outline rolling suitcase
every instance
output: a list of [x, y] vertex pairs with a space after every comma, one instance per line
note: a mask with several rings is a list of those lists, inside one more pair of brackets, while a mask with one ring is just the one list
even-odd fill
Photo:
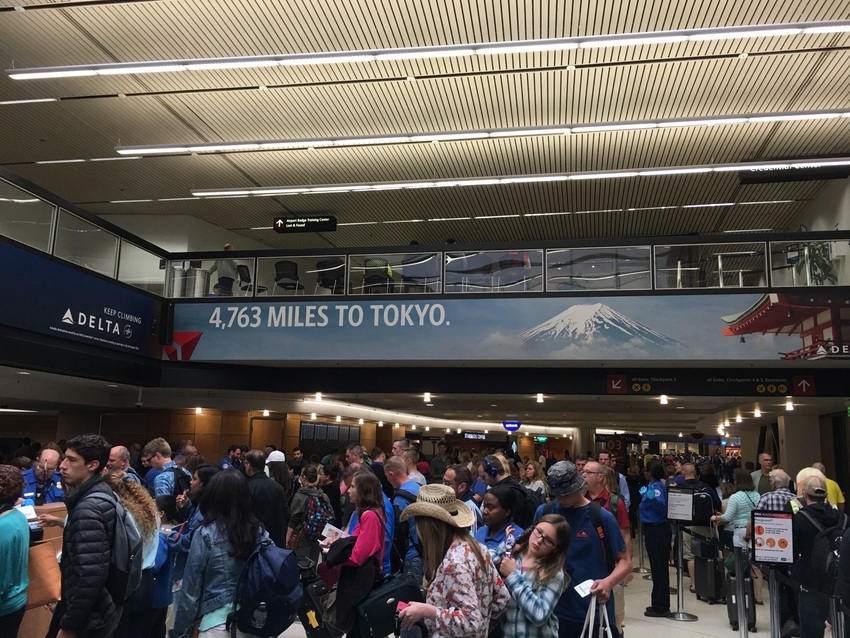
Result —
[[694, 586], [697, 599], [705, 601], [712, 605], [723, 600], [724, 596], [724, 572], [723, 565], [718, 558], [704, 558], [694, 557]]
[[360, 635], [364, 638], [380, 638], [393, 635], [396, 629], [396, 614], [399, 601], [407, 603], [413, 601], [424, 602], [425, 598], [422, 589], [413, 576], [407, 573], [386, 576], [385, 581], [373, 589], [370, 593], [358, 606], [358, 626]]
[[[728, 616], [730, 624], [733, 630], [738, 631], [739, 627], [738, 610], [738, 604], [741, 602], [737, 600], [736, 582], [737, 578], [735, 574], [727, 573], [726, 582], [726, 600]], [[747, 624], [749, 632], [756, 632], [756, 611], [753, 582], [751, 577], [747, 575], [744, 580], [744, 590], [745, 594], [743, 603], [747, 611]]]
[[316, 564], [308, 558], [300, 558], [299, 563], [303, 593], [302, 601], [298, 611], [298, 616], [306, 634], [307, 638], [332, 638], [324, 624], [323, 619], [328, 591], [327, 584], [316, 574]]

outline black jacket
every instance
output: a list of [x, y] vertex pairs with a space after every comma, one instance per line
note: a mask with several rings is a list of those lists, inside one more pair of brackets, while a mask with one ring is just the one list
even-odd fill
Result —
[[102, 499], [85, 497], [98, 491], [113, 496], [112, 490], [98, 475], [84, 483], [72, 494], [65, 499], [69, 517], [64, 528], [61, 564], [61, 602], [56, 611], [59, 628], [76, 632], [81, 636], [100, 636], [108, 626], [116, 626], [121, 612], [105, 589], [110, 567], [110, 558], [116, 520], [116, 511], [114, 505]]
[[[818, 534], [817, 528], [804, 516], [799, 511], [794, 517], [794, 549], [800, 559], [792, 566], [792, 577], [805, 587], [815, 589], [819, 591], [824, 579], [823, 573], [819, 573], [813, 564], [812, 554], [815, 538]], [[805, 506], [804, 510], [814, 517], [825, 529], [837, 525], [843, 514], [826, 503], [813, 503]]]
[[262, 472], [258, 472], [249, 477], [248, 481], [251, 494], [253, 512], [263, 525], [274, 543], [279, 547], [286, 548], [286, 534], [289, 518], [289, 507], [287, 495], [283, 487], [268, 477]]

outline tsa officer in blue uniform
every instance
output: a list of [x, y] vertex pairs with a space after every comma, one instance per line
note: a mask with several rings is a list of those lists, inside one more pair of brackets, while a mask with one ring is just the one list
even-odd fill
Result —
[[650, 563], [652, 581], [651, 606], [647, 607], [644, 615], [652, 617], [670, 617], [669, 570], [668, 562], [670, 557], [672, 533], [667, 517], [667, 492], [663, 481], [664, 475], [663, 465], [654, 461], [647, 469], [651, 479], [647, 486], [641, 489], [642, 498], [639, 509], [646, 550]]
[[31, 500], [36, 505], [41, 505], [59, 502], [63, 502], [65, 496], [63, 491], [62, 476], [58, 469], [61, 460], [60, 453], [53, 449], [45, 448], [40, 453], [35, 467], [24, 471], [22, 475], [25, 483], [23, 494], [23, 498]]

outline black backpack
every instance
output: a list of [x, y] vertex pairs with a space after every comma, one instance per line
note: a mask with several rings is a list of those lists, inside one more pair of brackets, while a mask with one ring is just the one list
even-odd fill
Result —
[[[413, 543], [410, 533], [410, 518], [404, 521], [400, 521], [401, 508], [393, 502], [393, 510], [395, 523], [393, 534], [392, 545], [393, 549], [390, 554], [392, 573], [397, 573], [403, 571], [404, 567], [404, 560], [410, 545]], [[400, 496], [410, 504], [416, 502], [417, 498], [414, 494], [406, 490], [400, 489], [396, 489], [393, 494], [392, 502], [396, 496]], [[413, 545], [421, 557], [421, 546], [417, 544]]]
[[545, 494], [519, 484], [515, 485], [520, 489], [515, 489], [517, 495], [516, 512], [512, 512], [512, 519], [518, 526], [524, 529], [528, 528], [533, 522], [535, 514], [538, 508], [546, 502]]
[[183, 494], [190, 489], [191, 477], [181, 466], [174, 466], [168, 469], [174, 474], [172, 494], [175, 497]]
[[840, 550], [844, 533], [848, 525], [848, 515], [839, 512], [839, 519], [836, 525], [829, 527], [825, 527], [804, 508], [798, 513], [803, 515], [815, 527], [817, 531], [812, 548], [811, 559], [811, 567], [819, 577], [819, 591], [830, 594], [834, 591], [838, 576], [838, 568], [840, 556]]
[[86, 497], [109, 502], [115, 505], [116, 513], [115, 524], [110, 552], [110, 563], [106, 586], [107, 591], [115, 604], [121, 606], [127, 601], [141, 584], [142, 577], [143, 543], [140, 533], [116, 495], [110, 496], [103, 492], [92, 492]]

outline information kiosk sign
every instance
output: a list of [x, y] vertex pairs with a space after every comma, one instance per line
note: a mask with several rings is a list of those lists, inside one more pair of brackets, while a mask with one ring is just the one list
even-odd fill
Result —
[[751, 540], [754, 560], [759, 563], [778, 564], [790, 564], [794, 562], [793, 532], [793, 523], [794, 515], [790, 512], [781, 512], [761, 510], [753, 510], [751, 516], [752, 533]]
[[678, 487], [674, 489], [669, 489], [667, 495], [667, 516], [668, 520], [684, 523], [693, 521], [693, 512], [694, 490], [687, 487]]

